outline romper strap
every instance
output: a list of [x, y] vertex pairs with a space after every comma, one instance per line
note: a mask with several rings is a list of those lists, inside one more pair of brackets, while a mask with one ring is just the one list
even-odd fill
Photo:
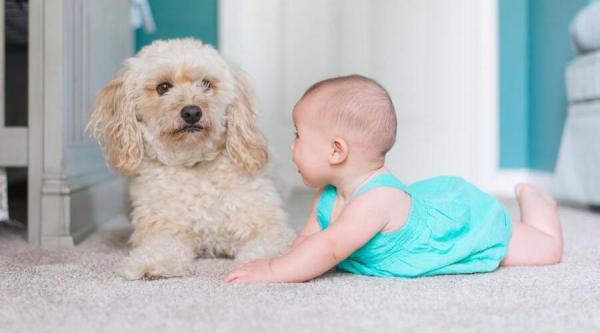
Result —
[[320, 197], [317, 207], [317, 219], [320, 225], [322, 230], [328, 228], [330, 220], [337, 193], [336, 188], [331, 185], [327, 185], [323, 190]]
[[[331, 185], [327, 185], [322, 192], [317, 207], [317, 220], [322, 230], [326, 229], [330, 225], [330, 220], [337, 194], [337, 189]], [[412, 192], [409, 188], [390, 173], [382, 173], [372, 178], [368, 183], [364, 185], [355, 192], [352, 197], [351, 200], [368, 191], [374, 188], [381, 187], [392, 187], [403, 191], [407, 193], [412, 197]]]
[[381, 173], [375, 177], [362, 187], [353, 194], [352, 199], [354, 199], [364, 193], [372, 189], [379, 187], [390, 187], [398, 189], [403, 191], [412, 196], [412, 193], [408, 186], [407, 186], [397, 179], [396, 177], [389, 173]]

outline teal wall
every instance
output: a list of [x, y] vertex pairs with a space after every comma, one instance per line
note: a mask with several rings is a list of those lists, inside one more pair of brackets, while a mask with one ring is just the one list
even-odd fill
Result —
[[500, 168], [528, 168], [536, 170], [552, 171], [555, 167], [567, 106], [564, 82], [564, 72], [566, 64], [576, 56], [570, 43], [569, 28], [570, 22], [579, 10], [588, 4], [589, 0], [499, 0], [499, 7], [500, 125]]
[[500, 68], [499, 82], [500, 96], [499, 100], [500, 114], [500, 168], [520, 168], [527, 167], [529, 158], [528, 145], [528, 95], [528, 61], [529, 57], [528, 38], [528, 8], [527, 1], [521, 0], [499, 0], [499, 64]]
[[157, 28], [156, 32], [147, 35], [142, 29], [137, 29], [135, 38], [136, 51], [156, 39], [163, 39], [183, 37], [193, 37], [201, 40], [205, 43], [218, 47], [218, 0], [150, 0], [149, 2], [155, 21]]

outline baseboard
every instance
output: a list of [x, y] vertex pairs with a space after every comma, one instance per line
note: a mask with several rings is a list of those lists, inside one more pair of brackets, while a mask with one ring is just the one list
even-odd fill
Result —
[[71, 219], [70, 232], [75, 245], [99, 227], [119, 215], [126, 211], [126, 184], [123, 178], [118, 177], [114, 177], [109, 180], [89, 186], [71, 194], [70, 199], [70, 215]]
[[126, 185], [124, 180], [120, 177], [103, 178], [90, 176], [89, 180], [81, 181], [75, 181], [71, 179], [54, 181], [47, 181], [47, 185], [42, 191], [42, 223], [41, 248], [56, 249], [72, 247], [103, 224], [125, 211], [126, 201]]
[[509, 170], [499, 170], [493, 175], [491, 180], [487, 182], [487, 186], [482, 189], [488, 192], [500, 196], [510, 196], [514, 195], [514, 186], [519, 183], [524, 182], [532, 183], [546, 191], [552, 195], [556, 195], [554, 176], [554, 174], [550, 172], [537, 171], [524, 169], [511, 169]]
[[43, 249], [54, 250], [74, 247], [74, 241], [72, 237], [68, 235], [42, 235], [40, 241], [40, 245]]

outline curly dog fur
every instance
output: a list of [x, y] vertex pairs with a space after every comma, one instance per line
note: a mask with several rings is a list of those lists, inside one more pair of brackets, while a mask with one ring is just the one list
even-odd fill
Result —
[[[117, 76], [100, 91], [87, 128], [99, 140], [109, 166], [117, 172], [130, 177], [131, 221], [135, 228], [130, 240], [133, 249], [118, 271], [127, 279], [179, 276], [193, 274], [194, 260], [198, 255], [232, 257], [241, 262], [274, 256], [285, 251], [293, 240], [293, 233], [287, 224], [281, 201], [271, 181], [264, 172], [268, 157], [265, 141], [255, 122], [256, 109], [252, 90], [241, 71], [225, 60], [210, 46], [193, 39], [176, 39], [154, 42], [126, 61]], [[193, 112], [184, 114], [185, 107]]]

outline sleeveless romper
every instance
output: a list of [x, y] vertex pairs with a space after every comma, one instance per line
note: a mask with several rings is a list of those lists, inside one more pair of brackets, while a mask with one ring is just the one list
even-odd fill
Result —
[[[494, 271], [506, 255], [512, 231], [511, 219], [505, 207], [497, 200], [461, 178], [444, 176], [420, 181], [407, 186], [388, 172], [377, 175], [354, 194], [351, 200], [372, 189], [379, 187], [392, 187], [406, 192], [411, 198], [411, 207], [406, 223], [398, 230], [377, 234], [367, 243], [337, 265], [338, 269], [353, 273], [373, 276], [410, 278], [435, 275], [486, 272]], [[327, 185], [322, 193], [317, 206], [317, 218], [322, 230], [326, 229], [329, 224], [337, 193], [335, 186]]]

